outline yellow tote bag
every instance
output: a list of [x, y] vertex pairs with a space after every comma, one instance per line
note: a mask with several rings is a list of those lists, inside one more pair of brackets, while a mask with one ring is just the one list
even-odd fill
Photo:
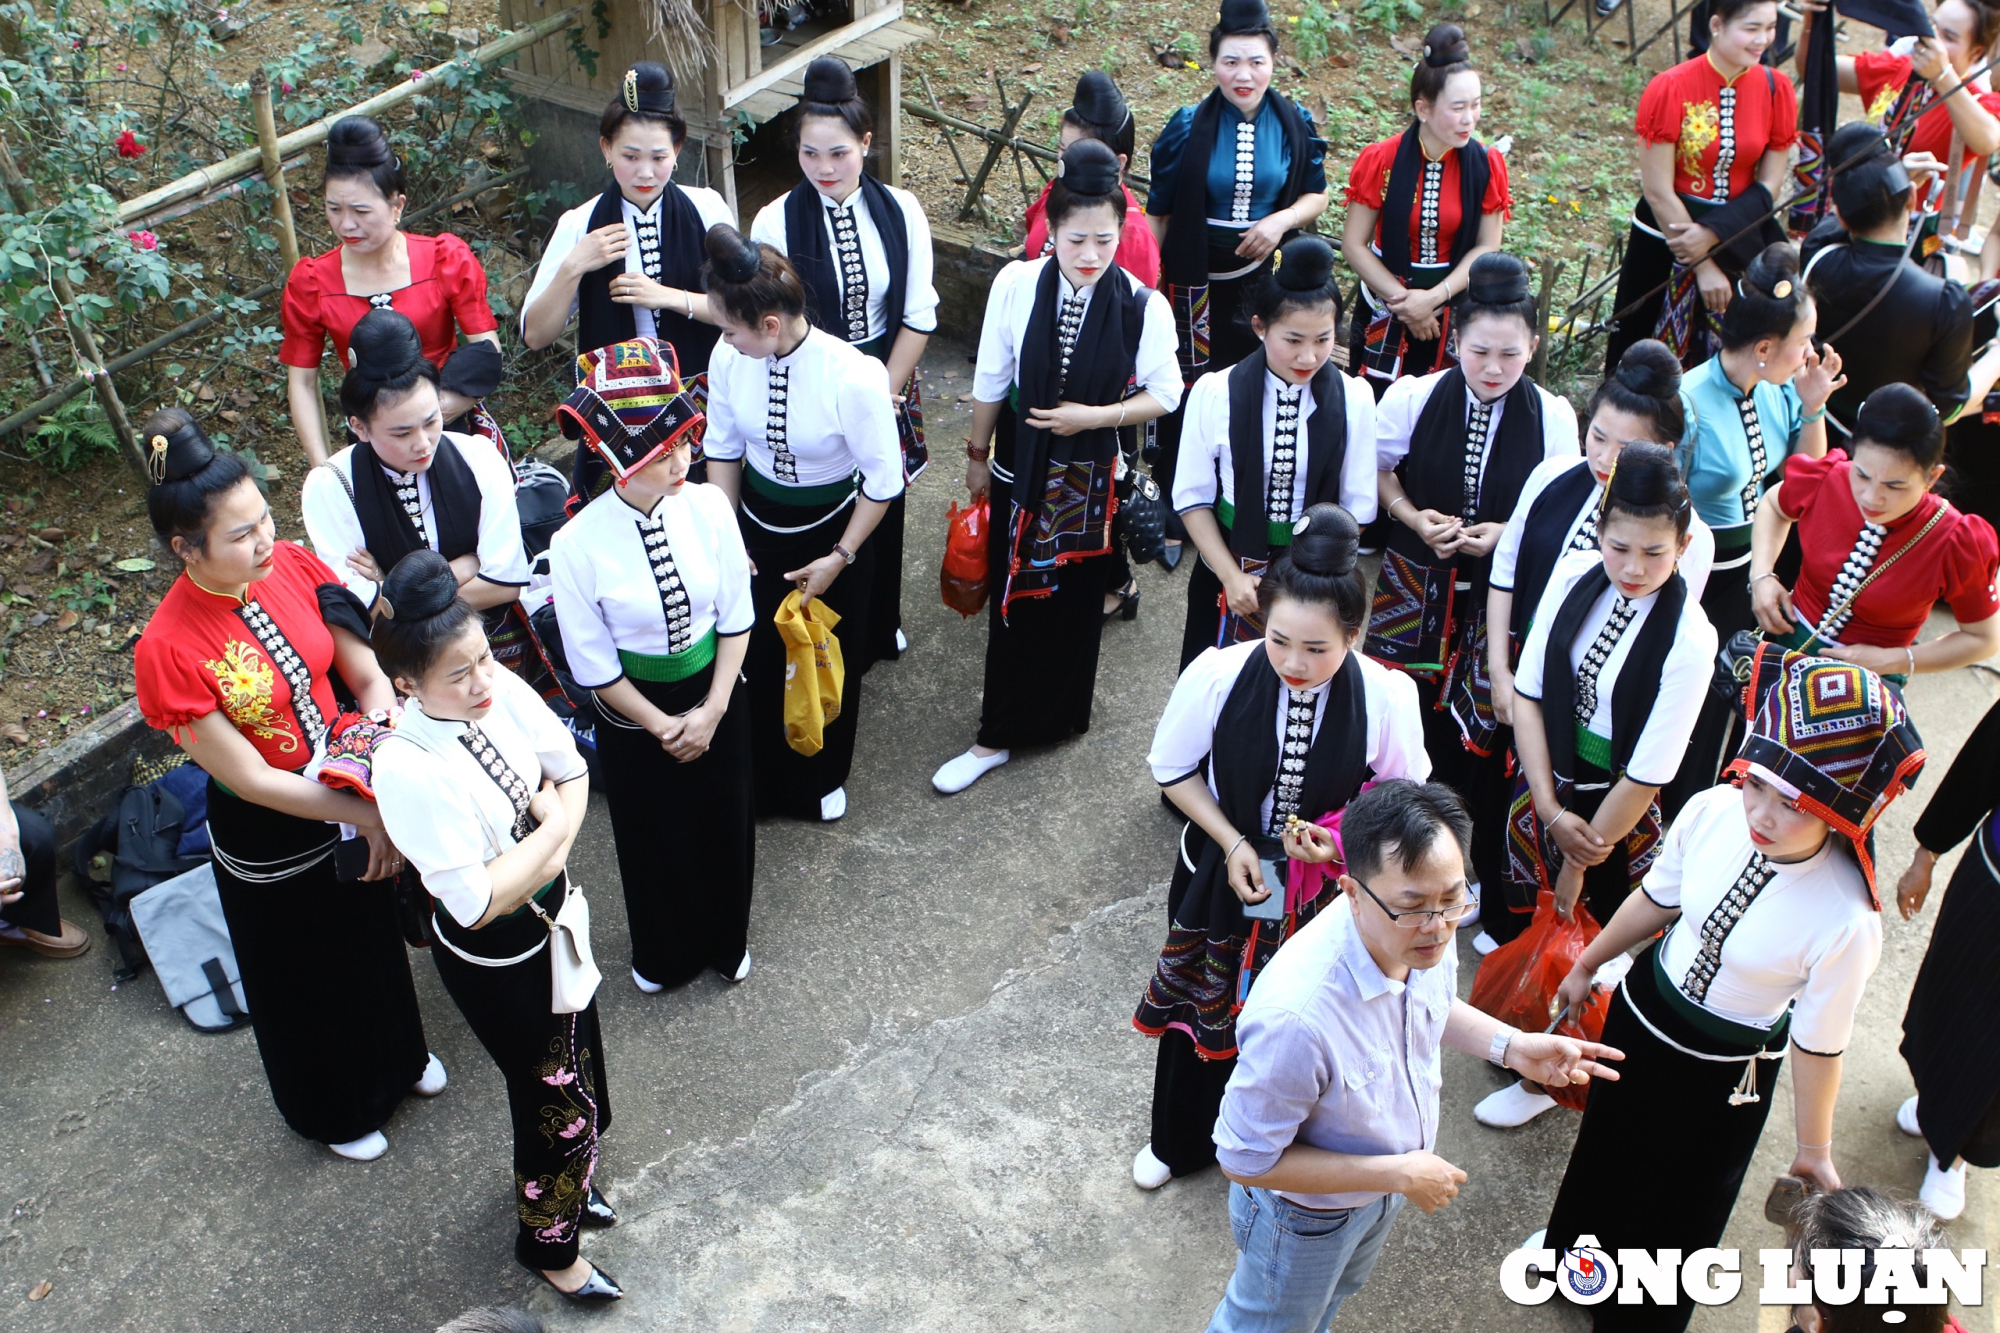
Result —
[[800, 593], [794, 589], [774, 614], [774, 623], [784, 647], [786, 660], [783, 713], [787, 744], [807, 757], [821, 752], [824, 727], [839, 717], [845, 672], [841, 646], [833, 630], [842, 618], [819, 597], [802, 607]]

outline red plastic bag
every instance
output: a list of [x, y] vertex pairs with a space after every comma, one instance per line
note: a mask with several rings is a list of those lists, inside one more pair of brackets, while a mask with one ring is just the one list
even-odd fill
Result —
[[988, 525], [990, 521], [990, 507], [986, 497], [962, 510], [954, 500], [948, 508], [948, 538], [941, 571], [941, 595], [944, 604], [968, 618], [984, 609], [988, 596]]
[[[1600, 926], [1580, 903], [1567, 923], [1555, 914], [1553, 892], [1540, 891], [1532, 921], [1521, 935], [1481, 960], [1469, 1000], [1474, 1007], [1524, 1031], [1538, 1033], [1548, 1030], [1557, 1016], [1556, 992], [1583, 952], [1600, 931]], [[1583, 1040], [1600, 1039], [1610, 1000], [1609, 991], [1596, 991], [1580, 1013], [1569, 1013], [1553, 1031]], [[1588, 1091], [1588, 1084], [1547, 1088], [1549, 1095], [1562, 1105], [1581, 1111]]]

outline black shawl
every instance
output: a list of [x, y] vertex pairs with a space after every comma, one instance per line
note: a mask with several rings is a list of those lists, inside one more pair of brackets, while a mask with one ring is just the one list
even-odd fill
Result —
[[[1397, 470], [1413, 506], [1449, 514], [1462, 513], [1466, 446], [1467, 383], [1462, 368], [1455, 366], [1441, 374], [1414, 427], [1408, 453]], [[1505, 397], [1496, 437], [1490, 446], [1474, 522], [1504, 522], [1510, 517], [1527, 478], [1544, 456], [1542, 407], [1535, 386], [1525, 374]], [[1483, 588], [1491, 557], [1470, 561], [1457, 557], [1443, 562], [1409, 527], [1393, 522], [1387, 544], [1418, 565], [1455, 568], [1458, 578]]]
[[[1209, 167], [1226, 99], [1218, 87], [1195, 108], [1180, 162], [1162, 253], [1164, 282], [1183, 287], [1203, 286], [1208, 282], [1207, 183]], [[1296, 106], [1274, 88], [1266, 92], [1283, 129], [1290, 160], [1288, 179], [1279, 199], [1279, 209], [1292, 207], [1304, 192], [1311, 137], [1307, 122]]]
[[[1230, 412], [1229, 440], [1232, 460], [1236, 519], [1229, 532], [1230, 550], [1239, 557], [1261, 560], [1269, 557], [1267, 475], [1264, 465], [1263, 402], [1267, 357], [1261, 348], [1229, 371], [1228, 388]], [[1321, 502], [1340, 503], [1340, 482], [1347, 445], [1344, 380], [1330, 360], [1307, 386], [1315, 406], [1305, 430], [1306, 464], [1305, 506]]]
[[[1401, 137], [1388, 180], [1380, 228], [1380, 256], [1390, 272], [1400, 278], [1409, 275], [1412, 251], [1409, 221], [1423, 167], [1419, 128], [1414, 122]], [[1475, 137], [1464, 147], [1456, 150], [1460, 181], [1460, 220], [1449, 254], [1449, 263], [1456, 266], [1477, 243], [1483, 202], [1490, 175], [1490, 163], [1485, 146]]]
[[[662, 283], [692, 291], [704, 290], [700, 273], [706, 260], [704, 224], [695, 205], [682, 189], [669, 185], [660, 204]], [[610, 283], [614, 276], [627, 270], [623, 258], [585, 274], [578, 284], [578, 351], [589, 351], [636, 337], [634, 307], [611, 300]], [[705, 373], [719, 330], [674, 310], [654, 310], [656, 337], [674, 346], [683, 378]], [[591, 231], [624, 222], [621, 193], [614, 187], [599, 196], [586, 228]], [[627, 243], [636, 247], [636, 237]]]
[[[425, 547], [371, 445], [364, 440], [354, 445], [351, 460], [353, 502], [362, 528], [365, 546], [381, 571], [386, 574], [404, 556]], [[439, 552], [447, 561], [477, 551], [483, 497], [474, 474], [453, 439], [448, 434], [440, 440], [427, 473]]]
[[[784, 210], [788, 253], [807, 293], [807, 316], [814, 325], [846, 340], [841, 286], [827, 232], [825, 207], [817, 190], [803, 179], [787, 196]], [[860, 192], [883, 244], [889, 267], [886, 313], [887, 330], [892, 335], [902, 327], [909, 260], [908, 228], [903, 211], [887, 187], [865, 172], [861, 178]]]
[[[1686, 598], [1686, 583], [1677, 570], [1663, 587], [1612, 687], [1612, 780], [1622, 777], [1658, 694], [1666, 659], [1677, 637]], [[1573, 584], [1551, 624], [1543, 666], [1542, 718], [1554, 774], [1558, 780], [1576, 780], [1576, 682], [1569, 652], [1593, 603], [1610, 585], [1609, 577], [1599, 562]]]
[[1514, 636], [1516, 648], [1524, 641], [1539, 601], [1565, 549], [1569, 527], [1590, 496], [1596, 492], [1596, 479], [1587, 462], [1581, 461], [1547, 485], [1527, 511], [1517, 558], [1509, 632]]

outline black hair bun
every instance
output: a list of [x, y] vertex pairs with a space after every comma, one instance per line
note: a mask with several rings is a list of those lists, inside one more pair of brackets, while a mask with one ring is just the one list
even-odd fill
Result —
[[449, 563], [436, 551], [425, 548], [410, 552], [394, 565], [382, 583], [376, 613], [401, 625], [406, 625], [438, 615], [450, 608], [459, 598], [459, 583]]
[[1782, 301], [1799, 299], [1803, 297], [1798, 250], [1787, 242], [1774, 242], [1756, 256], [1746, 270], [1741, 283], [1744, 289], [1759, 296]]
[[1842, 124], [1827, 141], [1822, 160], [1837, 173], [1871, 162], [1878, 158], [1896, 156], [1879, 124], [1864, 121]]
[[386, 383], [408, 376], [424, 358], [421, 339], [411, 319], [390, 307], [371, 310], [356, 323], [348, 339], [354, 365], [350, 373], [375, 382]]
[[329, 129], [327, 139], [327, 163], [329, 167], [343, 167], [367, 170], [393, 165], [395, 158], [385, 133], [375, 119], [362, 115], [350, 115], [337, 120]]
[[677, 114], [677, 96], [674, 75], [665, 65], [655, 61], [641, 61], [629, 68], [623, 81], [622, 94], [627, 112], [660, 116], [673, 116]]
[[1289, 552], [1293, 566], [1304, 573], [1340, 578], [1352, 572], [1358, 559], [1360, 530], [1353, 516], [1342, 506], [1325, 501], [1311, 506], [1294, 526]]
[[1518, 304], [1532, 299], [1530, 274], [1525, 262], [1503, 251], [1490, 251], [1475, 259], [1469, 271], [1465, 296], [1472, 304], [1487, 306], [1505, 306]]
[[1617, 381], [1633, 393], [1658, 399], [1670, 398], [1677, 394], [1681, 378], [1680, 361], [1662, 341], [1649, 338], [1632, 344], [1622, 356], [1614, 374]]
[[1423, 63], [1435, 69], [1441, 69], [1456, 65], [1469, 63], [1471, 58], [1468, 40], [1460, 27], [1445, 21], [1434, 26], [1426, 36], [1422, 52]]
[[1929, 445], [1942, 431], [1938, 412], [1926, 396], [1914, 386], [1900, 382], [1891, 382], [1871, 391], [1857, 412], [1854, 429], [1855, 442], [1873, 442], [1900, 448], [1916, 454], [1927, 454]]
[[1121, 129], [1130, 118], [1129, 108], [1115, 81], [1103, 69], [1089, 69], [1081, 76], [1075, 88], [1071, 110], [1081, 120], [1093, 126], [1105, 127], [1115, 132]]
[[1621, 449], [1607, 487], [1610, 500], [1622, 508], [1651, 509], [1668, 506], [1677, 508], [1685, 493], [1674, 452], [1661, 444], [1649, 442], [1634, 442]]
[[1221, 0], [1218, 26], [1223, 35], [1246, 35], [1269, 31], [1273, 25], [1266, 0]]
[[1292, 292], [1317, 292], [1327, 287], [1332, 280], [1335, 254], [1330, 244], [1317, 235], [1301, 234], [1284, 243], [1274, 255], [1272, 275], [1279, 287]]
[[184, 408], [172, 407], [154, 413], [141, 428], [142, 444], [147, 455], [150, 480], [155, 485], [182, 480], [202, 470], [216, 455], [216, 448], [203, 429]]
[[853, 72], [845, 62], [835, 57], [820, 57], [809, 64], [804, 74], [802, 100], [808, 103], [836, 105], [860, 98], [858, 84]]
[[729, 283], [744, 283], [755, 277], [761, 265], [761, 247], [728, 224], [717, 224], [708, 231], [704, 244], [716, 275]]
[[1119, 189], [1120, 168], [1116, 154], [1102, 141], [1094, 139], [1079, 139], [1063, 151], [1059, 163], [1057, 177], [1068, 191], [1079, 196], [1110, 197]]

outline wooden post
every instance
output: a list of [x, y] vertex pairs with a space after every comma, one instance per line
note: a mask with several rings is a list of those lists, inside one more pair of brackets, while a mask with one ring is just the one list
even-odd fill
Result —
[[900, 187], [903, 182], [901, 166], [902, 140], [900, 115], [902, 98], [900, 54], [892, 53], [873, 67], [876, 114], [876, 128], [874, 138], [877, 178], [887, 184]]
[[[70, 330], [119, 445], [127, 460], [142, 477], [147, 475], [146, 456], [139, 446], [127, 413], [100, 355], [95, 337], [87, 320], [74, 312], [76, 293], [63, 267], [51, 263], [51, 278], [59, 303], [58, 313]], [[37, 207], [32, 186], [22, 175], [4, 139], [0, 139], [0, 176], [14, 197], [17, 210], [22, 213], [32, 212]]]
[[252, 70], [249, 84], [265, 182], [273, 193], [272, 213], [279, 226], [279, 244], [287, 274], [299, 263], [300, 255], [272, 106], [268, 76], [263, 67]]

